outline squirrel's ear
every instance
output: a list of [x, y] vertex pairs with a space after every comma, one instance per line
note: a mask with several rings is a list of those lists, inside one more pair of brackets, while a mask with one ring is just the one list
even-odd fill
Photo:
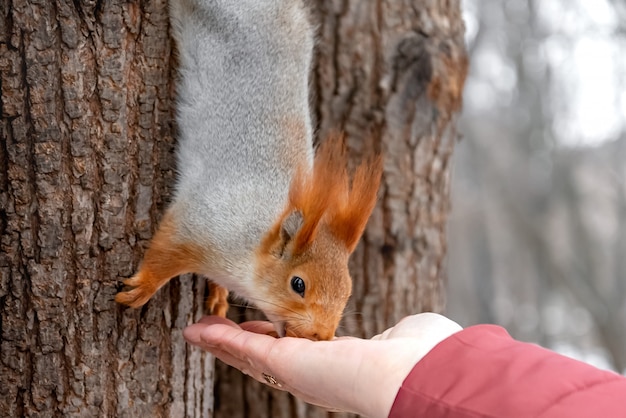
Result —
[[281, 229], [280, 234], [281, 240], [285, 242], [285, 244], [292, 240], [296, 235], [302, 226], [304, 221], [302, 213], [298, 210], [295, 210], [286, 216], [281, 225]]
[[312, 169], [300, 166], [295, 173], [290, 186], [289, 197], [288, 215], [284, 218], [283, 225], [294, 212], [298, 211], [297, 219], [299, 219], [298, 227], [292, 235], [293, 243], [290, 247], [292, 254], [298, 254], [306, 250], [315, 239], [319, 225], [331, 202], [337, 199], [336, 195], [342, 190], [340, 186], [343, 173], [345, 169], [340, 157], [342, 144], [330, 143], [334, 146], [323, 146], [317, 152]]
[[303, 214], [298, 210], [294, 210], [285, 217], [282, 222], [280, 226], [280, 242], [278, 247], [280, 257], [284, 257], [288, 256], [286, 249], [288, 245], [295, 237], [300, 230], [304, 222]]

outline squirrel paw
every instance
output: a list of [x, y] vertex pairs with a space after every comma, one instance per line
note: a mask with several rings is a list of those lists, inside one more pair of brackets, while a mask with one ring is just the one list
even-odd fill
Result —
[[143, 306], [154, 294], [156, 290], [144, 272], [140, 271], [136, 275], [129, 279], [122, 281], [127, 286], [132, 287], [132, 289], [119, 292], [115, 297], [116, 302], [135, 308]]
[[206, 309], [209, 314], [218, 316], [225, 317], [229, 307], [229, 304], [227, 300], [228, 296], [228, 289], [209, 281], [209, 293], [208, 297], [206, 301]]

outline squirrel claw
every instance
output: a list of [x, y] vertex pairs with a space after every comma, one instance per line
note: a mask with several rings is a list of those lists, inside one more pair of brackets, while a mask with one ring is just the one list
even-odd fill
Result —
[[144, 275], [140, 272], [129, 279], [124, 280], [123, 283], [127, 286], [132, 287], [132, 289], [119, 292], [115, 297], [115, 301], [133, 308], [137, 308], [142, 306], [151, 298], [155, 291], [144, 279]]
[[209, 314], [218, 316], [222, 317], [226, 317], [227, 312], [229, 307], [228, 299], [228, 289], [209, 281], [209, 294], [206, 301], [206, 309]]

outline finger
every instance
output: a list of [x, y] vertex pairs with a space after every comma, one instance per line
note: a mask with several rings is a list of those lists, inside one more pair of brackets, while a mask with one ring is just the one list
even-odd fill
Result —
[[199, 338], [200, 342], [209, 347], [214, 347], [227, 352], [259, 370], [274, 372], [267, 364], [268, 353], [270, 353], [278, 340], [274, 338], [266, 335], [246, 331], [240, 328], [225, 324], [216, 323], [211, 325], [203, 325], [204, 329], [198, 329], [193, 326], [189, 327], [194, 338]]
[[348, 336], [342, 336], [338, 337], [335, 337], [331, 340], [334, 341], [340, 341], [349, 340], [353, 340], [357, 339], [356, 337]]
[[267, 383], [262, 377], [263, 372], [259, 370], [254, 368], [244, 359], [242, 359], [216, 347], [213, 347], [208, 350], [214, 356], [218, 359], [226, 364], [235, 368], [239, 370], [244, 374], [250, 376], [259, 381], [263, 383]]
[[351, 341], [347, 339], [338, 341], [314, 342], [305, 339], [288, 337], [277, 339], [266, 335], [249, 332], [226, 323], [214, 323], [210, 325], [204, 324], [195, 324], [185, 329], [185, 334], [189, 341], [212, 352], [223, 361], [251, 375], [258, 381], [265, 382], [262, 372], [272, 376], [284, 387], [280, 389], [288, 390], [308, 402], [327, 407], [356, 410], [351, 404], [356, 402], [345, 403], [340, 395], [331, 389], [330, 379], [346, 380], [340, 384], [350, 388], [354, 383], [354, 377], [349, 374], [336, 376], [327, 373], [327, 369], [342, 370], [346, 362], [355, 363], [347, 369], [357, 370], [360, 356], [352, 356], [351, 346], [361, 340]]
[[223, 349], [211, 343], [207, 343], [199, 336], [211, 325], [201, 324], [195, 324], [185, 329], [186, 338], [193, 344], [209, 352], [216, 358], [230, 366], [237, 368], [243, 373], [250, 376], [263, 383], [268, 383], [262, 376], [263, 372], [254, 368], [250, 361], [247, 360], [245, 356], [239, 356]]
[[223, 361], [249, 374], [254, 374], [249, 370], [257, 370], [255, 378], [260, 379], [260, 372], [275, 374], [266, 363], [267, 354], [277, 339], [264, 335], [245, 331], [233, 323], [222, 318], [206, 317], [202, 323], [194, 324], [184, 329], [183, 334], [188, 342], [209, 351]]
[[316, 358], [311, 354], [317, 351], [313, 342], [305, 339], [289, 337], [278, 339], [266, 335], [240, 330], [220, 324], [214, 324], [201, 331], [201, 341], [209, 346], [209, 350], [225, 362], [249, 374], [257, 380], [266, 383], [263, 373], [274, 377], [281, 385], [281, 390], [288, 390], [309, 402], [328, 407], [336, 405], [310, 395], [320, 384], [320, 375], [319, 366], [323, 361], [311, 363], [310, 358]]
[[207, 326], [207, 324], [197, 323], [189, 326], [183, 329], [183, 336], [187, 342], [193, 345], [200, 346], [204, 343], [201, 338], [201, 334]]
[[267, 335], [270, 334], [275, 333], [275, 329], [274, 325], [270, 322], [264, 321], [249, 321], [240, 324], [240, 327], [245, 330], [259, 334], [263, 334]]
[[190, 343], [197, 346], [203, 343], [203, 347], [207, 347], [211, 344], [206, 341], [203, 342], [201, 335], [209, 327], [218, 324], [223, 326], [227, 326], [233, 329], [241, 331], [241, 328], [237, 324], [225, 318], [217, 316], [206, 316], [201, 318], [199, 322], [186, 327], [183, 331], [184, 338]]
[[279, 378], [264, 370], [259, 370], [254, 368], [246, 361], [234, 356], [230, 353], [213, 346], [209, 351], [219, 360], [239, 370], [244, 374], [251, 377], [257, 381], [275, 389], [283, 391], [288, 391], [297, 396], [302, 396], [298, 391], [293, 388], [288, 386], [279, 380]]
[[[266, 371], [250, 368], [250, 365], [240, 359], [235, 357], [230, 353], [215, 347], [209, 350], [213, 355], [221, 361], [239, 370], [244, 374], [251, 377], [257, 381], [274, 389], [283, 391], [287, 391], [299, 398], [304, 400], [309, 403], [323, 408], [331, 412], [343, 412], [340, 409], [328, 404], [321, 399], [311, 395], [310, 393], [306, 393], [288, 385], [284, 382], [280, 380], [280, 377], [272, 375]], [[272, 384], [268, 382], [263, 375], [264, 373], [271, 376], [277, 380], [277, 384]]]
[[217, 324], [225, 324], [230, 325], [235, 327], [239, 327], [236, 323], [226, 318], [214, 315], [206, 315], [208, 316], [204, 316], [197, 322], [208, 325]]

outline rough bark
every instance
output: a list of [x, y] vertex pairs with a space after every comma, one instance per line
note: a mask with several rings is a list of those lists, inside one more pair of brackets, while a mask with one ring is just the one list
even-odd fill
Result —
[[0, 149], [0, 218], [1, 222], [0, 289], [1, 346], [0, 369], [0, 417], [72, 417], [207, 416], [212, 406], [212, 363], [211, 358], [187, 347], [182, 337], [182, 328], [200, 315], [204, 293], [202, 281], [180, 280], [162, 291], [142, 310], [125, 309], [112, 302], [121, 278], [132, 275], [169, 194], [173, 176], [172, 90], [166, 1], [37, 1], [11, 0], [0, 3], [1, 144]]
[[[172, 61], [165, 0], [125, 1], [45, 1], [7, 0], [0, 5], [0, 139], [0, 248], [0, 415], [17, 417], [128, 416], [212, 416], [212, 359], [185, 345], [181, 329], [200, 315], [204, 293], [203, 280], [176, 279], [141, 310], [124, 309], [112, 302], [121, 278], [132, 275], [168, 198], [174, 175], [172, 112]], [[356, 162], [368, 148], [385, 152], [385, 171], [380, 200], [363, 240], [350, 261], [355, 291], [341, 332], [371, 337], [407, 314], [443, 308], [445, 229], [449, 203], [450, 157], [457, 134], [455, 126], [466, 66], [459, 1], [374, 1], [318, 0], [311, 5], [319, 26], [319, 44], [313, 76], [313, 101], [320, 139], [333, 130], [346, 131], [349, 150]], [[254, 382], [220, 364], [216, 398], [216, 417], [313, 417], [327, 414]]]
[[[365, 235], [351, 259], [351, 272], [354, 283], [353, 295], [347, 307], [341, 333], [371, 338], [407, 315], [423, 311], [442, 311], [444, 306], [446, 227], [449, 204], [451, 154], [457, 138], [456, 124], [467, 67], [467, 59], [463, 38], [464, 30], [459, 1], [383, 1], [316, 0], [310, 6], [319, 25], [318, 42], [313, 77], [313, 103], [319, 139], [336, 130], [345, 132], [350, 153], [356, 163], [369, 149], [382, 150], [385, 156], [385, 171], [378, 205], [370, 220]], [[243, 417], [322, 417], [330, 414], [302, 403], [283, 393], [268, 388], [219, 363], [216, 367], [216, 383], [215, 416], [220, 418]], [[236, 320], [255, 316], [239, 311], [232, 316]]]

